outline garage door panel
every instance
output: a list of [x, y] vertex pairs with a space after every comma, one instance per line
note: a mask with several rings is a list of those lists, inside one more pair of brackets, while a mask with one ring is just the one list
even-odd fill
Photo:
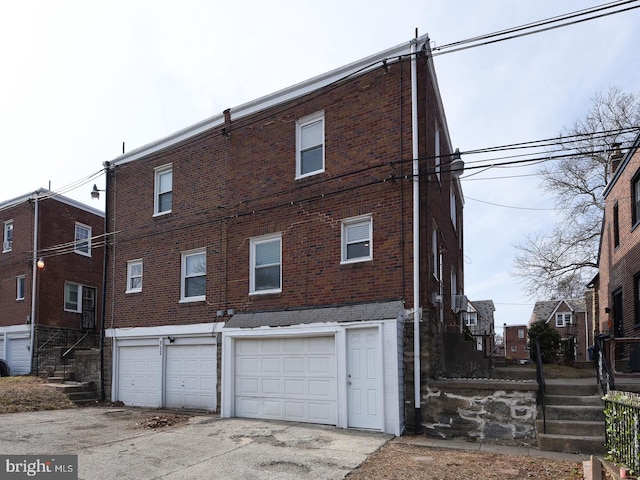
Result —
[[30, 338], [7, 338], [7, 357], [6, 359], [9, 366], [11, 375], [22, 375], [29, 374], [31, 369], [30, 342]]
[[235, 345], [235, 414], [242, 417], [275, 419], [330, 424], [337, 424], [337, 384], [335, 368], [335, 340], [333, 336], [325, 337], [238, 339]]
[[161, 406], [159, 383], [161, 363], [158, 347], [154, 346], [128, 346], [119, 348], [119, 368], [118, 391], [118, 399], [127, 405], [135, 406], [156, 407]]
[[212, 344], [205, 345], [169, 345], [166, 349], [166, 360], [167, 366], [166, 370], [165, 405], [170, 408], [185, 408], [204, 409], [212, 411], [216, 408], [216, 346]]

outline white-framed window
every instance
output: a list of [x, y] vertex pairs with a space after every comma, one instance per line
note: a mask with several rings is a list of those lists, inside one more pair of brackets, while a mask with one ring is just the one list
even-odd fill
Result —
[[181, 270], [181, 302], [185, 302], [202, 301], [206, 299], [206, 249], [199, 249], [182, 253]]
[[143, 262], [141, 258], [136, 260], [132, 260], [127, 262], [127, 285], [125, 293], [134, 293], [142, 291], [143, 277]]
[[3, 246], [2, 249], [3, 253], [8, 252], [12, 250], [13, 236], [13, 220], [9, 220], [4, 222]]
[[324, 112], [321, 111], [298, 120], [296, 124], [296, 178], [300, 178], [324, 172], [325, 168], [324, 145], [325, 141], [324, 128]]
[[525, 337], [525, 330], [523, 329], [518, 329], [518, 338], [520, 339], [524, 339]]
[[476, 326], [477, 324], [477, 312], [466, 312], [465, 315], [465, 325], [470, 326]]
[[438, 233], [436, 227], [434, 223], [432, 231], [432, 266], [433, 268], [432, 273], [435, 279], [439, 279], [439, 275], [438, 252]]
[[282, 287], [282, 242], [281, 233], [273, 234], [250, 239], [250, 294], [276, 293], [280, 292]]
[[515, 352], [514, 353], [518, 351], [517, 345], [512, 345], [511, 348], [511, 352]]
[[81, 313], [81, 310], [82, 286], [77, 284], [66, 282], [64, 286], [64, 310], [71, 312]]
[[356, 217], [349, 219], [343, 220], [342, 225], [342, 263], [351, 263], [355, 262], [368, 261], [373, 258], [373, 247], [372, 242], [373, 234], [372, 217], [368, 215], [366, 216]]
[[75, 235], [74, 239], [75, 243], [75, 253], [87, 256], [91, 256], [91, 245], [92, 227], [76, 222], [75, 227]]
[[457, 206], [454, 183], [451, 184], [450, 197], [450, 213], [451, 219], [454, 229], [458, 230], [457, 229]]
[[160, 215], [170, 213], [172, 210], [172, 163], [155, 168], [155, 175], [154, 200], [154, 215]]
[[571, 324], [572, 322], [572, 314], [568, 312], [564, 312], [560, 313], [556, 313], [556, 327], [564, 327]]
[[22, 275], [17, 277], [16, 288], [16, 300], [24, 300], [25, 298], [25, 277], [26, 276]]

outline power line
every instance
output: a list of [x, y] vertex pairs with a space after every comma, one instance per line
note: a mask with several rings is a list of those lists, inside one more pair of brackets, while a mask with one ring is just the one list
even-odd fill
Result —
[[506, 208], [521, 210], [540, 211], [556, 211], [556, 208], [541, 208], [525, 207], [513, 206], [495, 203], [481, 200], [471, 197], [465, 195], [465, 200], [472, 200], [477, 202], [499, 207]]

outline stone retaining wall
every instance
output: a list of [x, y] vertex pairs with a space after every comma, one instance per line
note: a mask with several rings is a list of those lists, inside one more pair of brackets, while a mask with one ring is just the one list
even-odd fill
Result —
[[537, 412], [536, 405], [537, 383], [530, 381], [506, 381], [487, 379], [466, 379], [464, 380], [430, 380], [423, 392], [422, 412], [423, 430], [427, 436], [442, 438], [465, 438], [469, 440], [515, 445], [536, 445], [536, 430], [535, 423]]

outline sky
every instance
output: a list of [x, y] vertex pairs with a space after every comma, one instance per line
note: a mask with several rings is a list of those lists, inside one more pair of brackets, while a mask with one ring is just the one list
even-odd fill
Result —
[[[396, 0], [392, 2], [353, 0], [262, 1], [178, 0], [137, 1], [0, 0], [0, 202], [46, 187], [94, 207], [103, 208], [103, 203], [90, 200], [92, 184], [105, 188], [101, 165], [123, 153], [144, 145], [221, 112], [405, 42], [428, 32], [433, 47], [603, 4], [606, 0]], [[464, 151], [555, 137], [589, 112], [592, 96], [615, 86], [626, 92], [640, 92], [640, 8], [583, 23], [512, 40], [435, 57], [435, 65], [453, 147]], [[465, 294], [472, 300], [494, 300], [496, 327], [528, 323], [534, 302], [512, 274], [516, 247], [525, 237], [550, 229], [557, 216], [553, 199], [541, 187], [536, 166], [513, 168], [494, 168], [462, 178], [464, 196], [465, 266]], [[468, 155], [467, 164], [493, 158]]]

